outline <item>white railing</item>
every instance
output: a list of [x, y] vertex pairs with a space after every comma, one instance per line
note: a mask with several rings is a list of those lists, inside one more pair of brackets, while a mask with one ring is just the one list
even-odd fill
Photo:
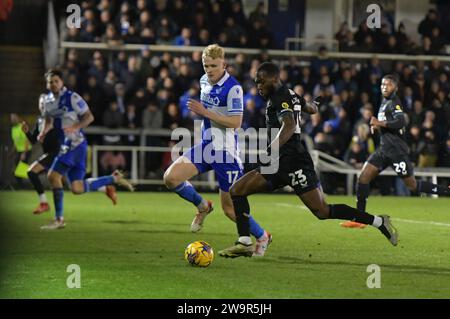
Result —
[[[131, 51], [138, 51], [147, 48], [152, 52], [190, 53], [197, 51], [202, 51], [205, 47], [195, 46], [152, 45], [134, 44], [115, 45], [111, 45], [104, 43], [93, 43], [73, 42], [61, 41], [61, 56], [64, 56], [63, 51], [70, 48], [84, 50]], [[393, 54], [375, 53], [340, 52], [328, 52], [329, 58], [342, 59], [372, 59], [374, 56], [381, 60], [421, 61], [429, 61], [438, 60], [442, 62], [450, 62], [450, 56], [437, 55], [437, 56]], [[232, 54], [243, 53], [247, 55], [259, 55], [263, 50], [273, 57], [280, 57], [285, 58], [293, 56], [300, 57], [313, 57], [317, 56], [317, 51], [281, 50], [249, 49], [243, 48], [234, 48], [228, 47], [226, 50], [227, 54]]]
[[317, 50], [319, 45], [324, 45], [329, 48], [330, 46], [332, 49], [331, 51], [335, 52], [339, 51], [339, 41], [335, 39], [319, 38], [310, 39], [312, 38], [293, 37], [289, 37], [285, 39], [285, 50], [293, 50], [291, 46], [293, 44], [295, 44], [295, 50], [298, 50], [298, 44], [301, 44], [303, 49], [311, 49], [316, 48]]
[[[133, 183], [147, 185], [164, 185], [162, 178], [158, 179], [152, 179], [142, 178], [145, 174], [145, 161], [147, 152], [173, 152], [172, 148], [168, 147], [150, 146], [145, 146], [146, 136], [162, 137], [166, 137], [170, 138], [172, 131], [167, 129], [109, 129], [101, 127], [89, 127], [84, 130], [88, 135], [131, 135], [140, 136], [141, 146], [113, 145], [92, 145], [92, 175], [97, 178], [99, 170], [98, 166], [99, 160], [99, 152], [106, 151], [123, 151], [131, 153], [131, 162], [130, 177]], [[355, 168], [343, 161], [320, 151], [312, 149], [313, 143], [310, 137], [304, 134], [302, 136], [314, 162], [317, 173], [323, 172], [336, 173], [346, 175], [346, 187], [348, 195], [353, 195], [353, 188], [355, 177], [359, 176], [361, 170]], [[415, 168], [414, 173], [416, 177], [420, 177], [431, 178], [432, 183], [437, 184], [439, 178], [450, 178], [450, 168]], [[192, 182], [197, 186], [205, 186], [214, 189], [217, 187], [214, 172], [210, 171], [207, 175], [205, 180], [198, 180]], [[390, 167], [381, 173], [382, 176], [398, 176]], [[433, 197], [438, 197], [434, 194]]]
[[[142, 146], [108, 145], [92, 145], [92, 177], [98, 177], [98, 166], [99, 152], [106, 151], [120, 151], [131, 152], [131, 165], [130, 178], [132, 183], [144, 185], [164, 185], [163, 179], [153, 179], [141, 178], [142, 174], [138, 174], [140, 165], [139, 160], [145, 160], [145, 152], [173, 152], [174, 150], [170, 147]], [[347, 195], [352, 196], [355, 177], [359, 175], [361, 171], [340, 160], [318, 150], [310, 150], [317, 172], [325, 172], [343, 174], [347, 176], [346, 185]], [[434, 184], [438, 184], [438, 178], [450, 178], [450, 168], [415, 168], [414, 173], [416, 177], [429, 177]], [[205, 186], [212, 190], [217, 188], [214, 172], [210, 171], [206, 176], [206, 180], [195, 180], [191, 182], [197, 186]], [[381, 173], [382, 176], [398, 176], [390, 167]], [[437, 195], [432, 196], [437, 198]]]
[[[159, 152], [161, 153], [177, 151], [187, 151], [184, 149], [174, 150], [170, 147], [142, 146], [133, 146], [111, 145], [92, 145], [92, 177], [98, 177], [99, 173], [98, 164], [99, 152], [106, 151], [120, 151], [131, 152], [131, 163], [130, 180], [133, 184], [150, 185], [165, 185], [162, 176], [160, 179], [143, 178], [139, 177], [146, 174], [139, 174], [138, 169], [140, 165], [138, 158], [145, 160], [145, 153], [148, 152]], [[210, 171], [206, 173], [206, 180], [191, 180], [190, 182], [194, 185], [207, 187], [212, 190], [216, 189], [218, 185], [216, 181], [214, 171]], [[139, 153], [144, 156], [139, 156]]]
[[[361, 170], [353, 168], [352, 166], [345, 162], [327, 154], [317, 150], [312, 150], [311, 153], [317, 171], [322, 172], [328, 172], [342, 174], [347, 176], [346, 186], [347, 190], [347, 195], [353, 195], [353, 186], [355, 177], [359, 176]], [[431, 167], [429, 168], [414, 168], [414, 175], [417, 177], [426, 177], [431, 178], [432, 183], [437, 184], [438, 182], [438, 178], [450, 178], [450, 168], [441, 168]], [[392, 168], [388, 168], [379, 175], [386, 176], [397, 176], [397, 173], [392, 170]], [[437, 195], [432, 195], [432, 197], [437, 197]]]

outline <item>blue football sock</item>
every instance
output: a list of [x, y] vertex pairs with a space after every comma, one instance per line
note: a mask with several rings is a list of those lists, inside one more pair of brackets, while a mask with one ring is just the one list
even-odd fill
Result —
[[54, 189], [53, 190], [53, 194], [55, 209], [55, 217], [58, 218], [56, 219], [63, 218], [63, 197], [64, 193], [63, 188], [56, 188]]
[[114, 182], [114, 177], [111, 175], [106, 175], [108, 176], [104, 176], [97, 178], [89, 178], [84, 180], [84, 191], [86, 192], [90, 192], [97, 191], [100, 187], [113, 184]]
[[255, 220], [252, 216], [249, 217], [250, 233], [257, 239], [264, 235], [264, 230]]
[[203, 199], [197, 192], [193, 186], [188, 182], [184, 182], [171, 190], [175, 192], [179, 195], [179, 196], [188, 201], [192, 203], [197, 207], [203, 200]]

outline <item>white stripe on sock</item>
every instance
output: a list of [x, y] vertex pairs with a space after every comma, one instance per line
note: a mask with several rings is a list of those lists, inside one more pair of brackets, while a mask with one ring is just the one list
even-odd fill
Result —
[[47, 201], [46, 194], [44, 193], [40, 194], [39, 193], [39, 198], [41, 203], [46, 203]]
[[240, 236], [238, 240], [241, 243], [247, 245], [251, 245], [252, 243], [251, 237], [247, 236]]
[[202, 212], [206, 211], [209, 207], [209, 206], [208, 202], [204, 199], [202, 201], [197, 207], [200, 212]]
[[372, 226], [374, 226], [378, 228], [383, 224], [383, 221], [382, 217], [376, 216], [374, 216], [374, 220], [372, 224]]

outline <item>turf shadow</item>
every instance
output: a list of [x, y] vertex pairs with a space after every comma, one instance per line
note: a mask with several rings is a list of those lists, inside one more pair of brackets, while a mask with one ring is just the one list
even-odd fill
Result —
[[[166, 234], [164, 233], [171, 234], [175, 233], [178, 234], [185, 234], [183, 235], [190, 234], [195, 234], [193, 233], [192, 233], [188, 230], [133, 230], [129, 232], [133, 232], [145, 233], [156, 234]], [[212, 233], [202, 232], [201, 234], [197, 234], [201, 236], [208, 235], [220, 236], [224, 237], [227, 236], [227, 237], [231, 235], [228, 233], [215, 233], [217, 232]]]
[[106, 220], [101, 222], [104, 222], [102, 223], [119, 224], [152, 224], [149, 222], [145, 222], [137, 220]]
[[[266, 257], [262, 259], [257, 259], [261, 262], [272, 262], [274, 261], [283, 263], [294, 264], [326, 265], [349, 266], [367, 267], [368, 265], [373, 264], [373, 260], [369, 261], [365, 263], [360, 263], [340, 261], [324, 261], [314, 260], [290, 256], [280, 256], [276, 258]], [[406, 271], [410, 273], [423, 274], [434, 276], [441, 276], [443, 275], [450, 276], [450, 268], [434, 267], [429, 267], [409, 265], [397, 265], [382, 263], [378, 265], [383, 269], [386, 269], [391, 271], [395, 271], [404, 272]]]

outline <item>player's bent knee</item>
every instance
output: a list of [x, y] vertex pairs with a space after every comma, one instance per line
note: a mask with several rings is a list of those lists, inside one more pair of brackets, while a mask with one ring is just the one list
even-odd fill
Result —
[[58, 183], [59, 177], [56, 175], [51, 173], [50, 172], [47, 176], [50, 184], [52, 185], [56, 185], [54, 184]]
[[79, 195], [84, 193], [84, 190], [81, 188], [72, 188], [72, 193], [76, 195]]
[[28, 172], [32, 172], [36, 174], [40, 174], [45, 168], [38, 164], [34, 164], [34, 165], [32, 164], [29, 168]]
[[164, 174], [163, 179], [165, 184], [167, 188], [172, 189], [179, 185], [181, 182], [179, 184], [175, 177], [174, 176], [174, 174], [173, 174], [168, 171], [167, 170]]
[[311, 209], [311, 212], [320, 220], [324, 220], [329, 219], [329, 215], [326, 211], [319, 209]]
[[412, 192], [416, 192], [417, 190], [417, 184], [416, 180], [410, 181], [408, 181], [404, 179], [405, 184], [410, 191]]
[[229, 191], [231, 196], [233, 197], [238, 196], [245, 196], [244, 189], [237, 184], [233, 184]]
[[325, 220], [329, 218], [327, 217], [326, 217], [320, 214], [316, 214], [318, 215], [314, 215], [320, 220]]
[[360, 175], [358, 179], [358, 183], [361, 184], [368, 184], [370, 182], [368, 178], [366, 176], [362, 175]]

